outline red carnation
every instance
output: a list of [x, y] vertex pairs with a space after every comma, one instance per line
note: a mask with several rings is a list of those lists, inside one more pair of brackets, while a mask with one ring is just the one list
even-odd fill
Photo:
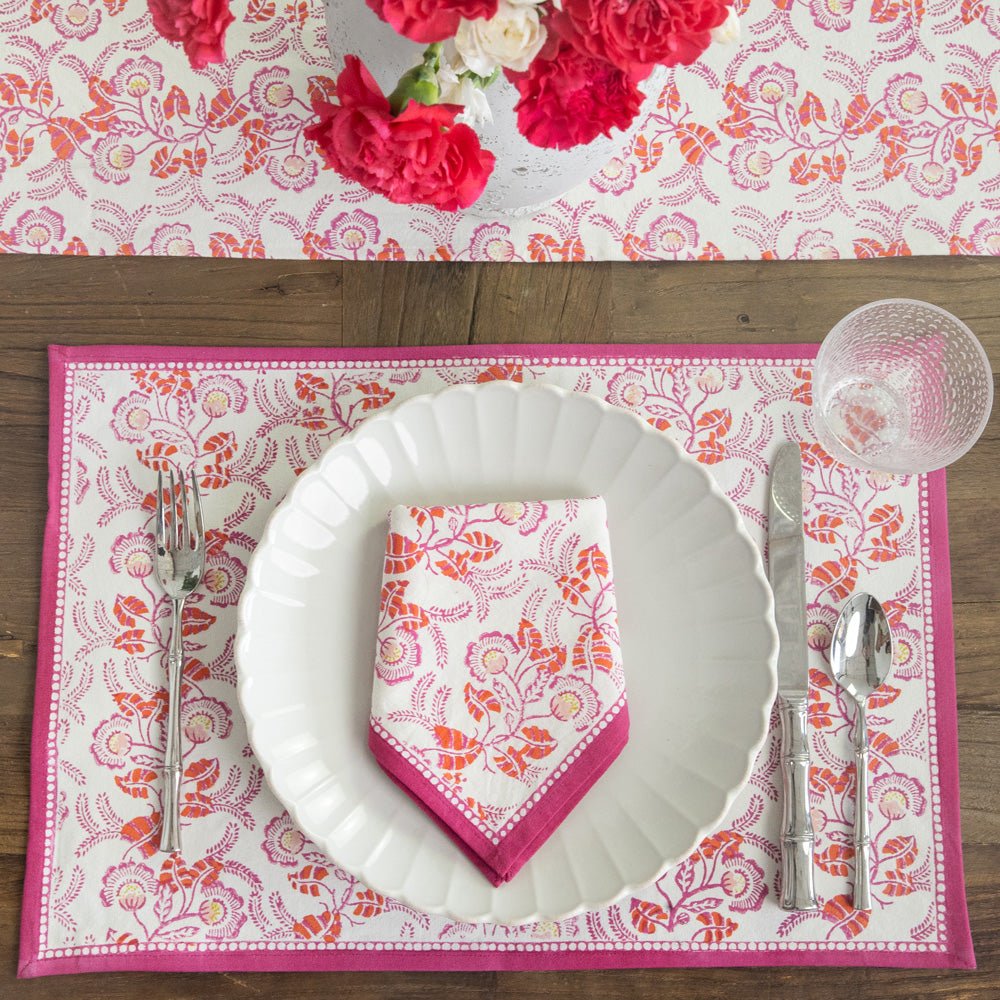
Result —
[[200, 70], [210, 63], [220, 63], [225, 60], [224, 39], [226, 29], [235, 20], [229, 9], [228, 0], [147, 0], [155, 29], [168, 41], [181, 43], [192, 67]]
[[498, 10], [498, 0], [367, 0], [368, 5], [378, 16], [391, 25], [396, 32], [415, 41], [427, 44], [451, 38], [458, 30], [460, 19], [492, 18]]
[[560, 42], [550, 58], [536, 58], [525, 73], [509, 73], [508, 77], [518, 90], [520, 98], [515, 108], [520, 132], [537, 147], [564, 149], [590, 142], [600, 134], [609, 135], [612, 128], [627, 128], [639, 110], [644, 98], [628, 75], [606, 61], [583, 54], [565, 42]]
[[455, 117], [462, 109], [456, 105], [422, 105], [412, 100], [398, 116], [393, 117], [389, 101], [358, 57], [349, 54], [335, 87], [339, 104], [316, 103], [319, 120], [306, 128], [305, 136], [319, 146], [328, 167], [399, 204], [428, 204], [449, 212], [468, 207], [481, 195], [494, 166], [495, 156], [481, 147], [476, 132], [465, 124], [455, 124]]
[[550, 21], [552, 29], [587, 53], [607, 60], [626, 72], [636, 81], [645, 79], [656, 65], [692, 64], [711, 43], [711, 29], [725, 22], [732, 0], [593, 0], [564, 0], [562, 12], [553, 11]]

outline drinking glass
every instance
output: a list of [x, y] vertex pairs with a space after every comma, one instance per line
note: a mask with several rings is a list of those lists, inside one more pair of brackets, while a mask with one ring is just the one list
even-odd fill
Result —
[[911, 299], [886, 299], [860, 307], [841, 320], [823, 341], [815, 364], [813, 414], [816, 433], [821, 445], [837, 460], [856, 467], [895, 473], [923, 473], [950, 464], [970, 449], [985, 428], [994, 398], [991, 366], [979, 341], [965, 324], [938, 306]]

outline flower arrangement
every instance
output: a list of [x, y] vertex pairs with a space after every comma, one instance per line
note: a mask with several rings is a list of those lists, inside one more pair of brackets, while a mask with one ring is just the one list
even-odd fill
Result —
[[[385, 94], [359, 56], [347, 55], [336, 84], [336, 102], [316, 100], [317, 119], [305, 129], [329, 168], [396, 203], [430, 205], [449, 212], [469, 207], [481, 196], [497, 161], [494, 152], [483, 147], [475, 127], [492, 119], [487, 90], [502, 73], [517, 91], [515, 111], [518, 130], [533, 146], [566, 151], [630, 126], [645, 99], [639, 85], [659, 66], [691, 65], [714, 39], [736, 37], [733, 0], [365, 0], [373, 12], [399, 34], [426, 47], [419, 62], [404, 74], [390, 94]], [[233, 19], [226, 0], [148, 0], [156, 29], [167, 39], [181, 44], [195, 69], [224, 59], [224, 34]]]

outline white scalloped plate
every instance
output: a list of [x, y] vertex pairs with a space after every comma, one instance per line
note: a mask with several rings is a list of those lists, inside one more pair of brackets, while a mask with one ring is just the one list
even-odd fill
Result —
[[[252, 744], [272, 789], [307, 836], [366, 885], [418, 908], [464, 920], [509, 923], [560, 917], [605, 905], [654, 881], [719, 825], [748, 776], [766, 732], [775, 689], [776, 638], [770, 592], [757, 550], [733, 506], [702, 467], [637, 416], [592, 397], [542, 385], [521, 386], [499, 382], [419, 396], [368, 420], [302, 475], [272, 516], [253, 558], [240, 605], [236, 653], [240, 698]], [[631, 724], [630, 741], [618, 759], [515, 878], [499, 888], [493, 887], [428, 816], [380, 770], [366, 746], [386, 512], [393, 505], [598, 495], [607, 501]]]

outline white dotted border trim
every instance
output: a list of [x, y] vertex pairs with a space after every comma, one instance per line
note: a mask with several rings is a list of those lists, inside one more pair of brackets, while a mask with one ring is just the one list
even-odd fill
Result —
[[71, 489], [73, 404], [74, 390], [73, 366], [66, 366], [63, 401], [62, 452], [61, 457], [62, 467], [60, 483], [57, 562], [57, 571], [53, 623], [51, 696], [46, 744], [46, 777], [44, 831], [39, 917], [39, 951], [44, 953], [48, 939], [48, 914], [56, 831], [55, 821], [57, 800], [56, 767], [54, 763], [56, 748], [63, 649], [67, 562], [69, 547], [68, 526]]
[[[919, 479], [920, 566], [923, 613], [924, 687], [926, 699], [928, 734], [927, 748], [930, 785], [932, 843], [934, 871], [941, 871], [943, 867], [944, 838], [941, 811], [940, 773], [935, 751], [938, 739], [935, 711], [936, 703], [936, 688], [933, 672], [935, 642], [933, 612], [934, 583], [932, 577], [930, 561], [930, 505], [928, 476], [922, 474]], [[937, 879], [934, 890], [939, 940], [947, 941], [947, 927], [945, 878]]]
[[435, 773], [428, 768], [421, 757], [404, 744], [399, 742], [385, 727], [379, 719], [372, 718], [371, 726], [399, 755], [420, 773], [422, 777], [487, 838], [495, 845], [499, 844], [545, 795], [556, 781], [563, 777], [581, 755], [607, 727], [627, 704], [623, 694], [618, 700], [591, 728], [586, 737], [582, 737], [574, 747], [553, 770], [527, 801], [514, 811], [503, 827], [496, 831], [479, 818], [472, 809], [467, 806], [453, 787], [442, 782]]
[[946, 950], [942, 944], [917, 942], [798, 941], [733, 941], [713, 943], [685, 941], [597, 941], [445, 942], [439, 941], [419, 943], [398, 940], [339, 942], [292, 941], [286, 942], [248, 940], [213, 943], [152, 943], [141, 946], [101, 945], [50, 949], [40, 953], [39, 959], [56, 959], [83, 956], [213, 953], [256, 951], [263, 952], [405, 952], [416, 953], [439, 952], [494, 952], [517, 953], [572, 952], [736, 952], [858, 952], [941, 953]]
[[128, 371], [145, 368], [181, 367], [193, 371], [248, 371], [297, 370], [305, 368], [324, 370], [349, 370], [480, 367], [514, 363], [543, 367], [644, 366], [737, 366], [802, 367], [811, 369], [815, 362], [814, 358], [683, 358], [668, 356], [647, 357], [594, 355], [557, 357], [512, 354], [498, 356], [426, 358], [375, 358], [368, 360], [305, 358], [299, 360], [193, 361], [164, 359], [122, 362], [69, 362], [66, 368], [84, 371]]

